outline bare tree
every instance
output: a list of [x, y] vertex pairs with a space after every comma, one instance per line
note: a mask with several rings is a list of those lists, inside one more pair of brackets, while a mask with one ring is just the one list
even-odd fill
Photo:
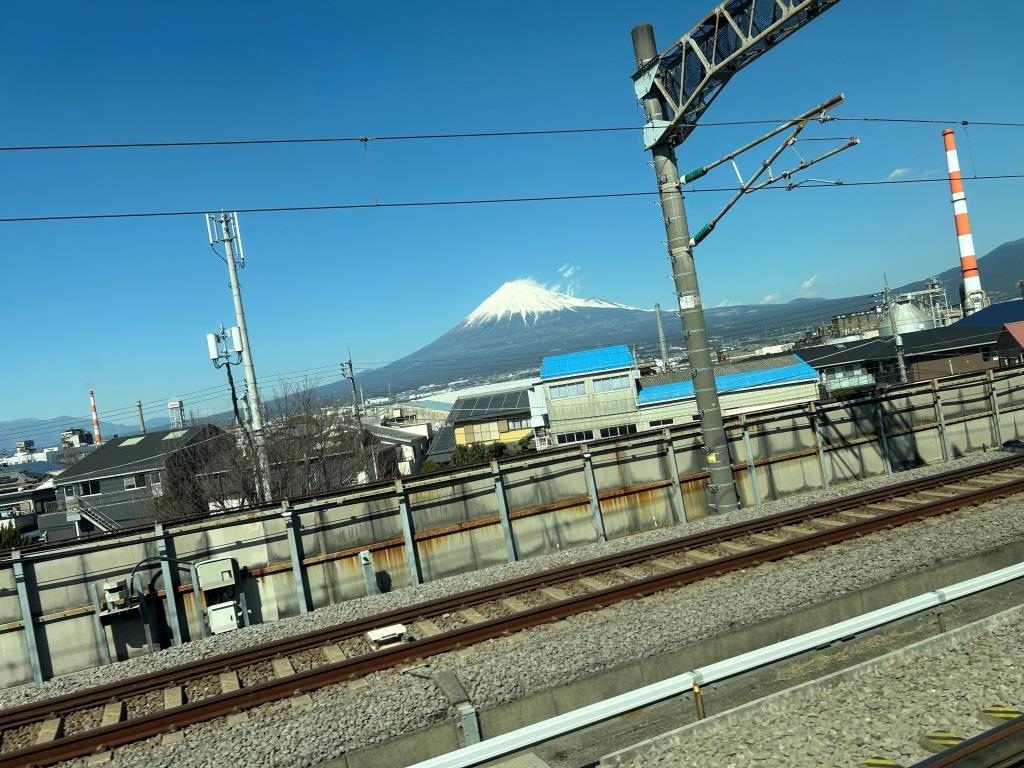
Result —
[[[268, 399], [264, 411], [264, 436], [270, 472], [270, 487], [273, 500], [327, 493], [356, 484], [398, 476], [397, 457], [393, 449], [383, 446], [358, 423], [347, 408], [332, 403], [321, 395], [314, 381], [308, 380], [296, 386], [285, 386]], [[235, 429], [231, 440], [219, 442], [201, 479], [202, 490], [210, 508], [224, 510], [257, 503], [257, 465], [251, 439], [243, 429]]]

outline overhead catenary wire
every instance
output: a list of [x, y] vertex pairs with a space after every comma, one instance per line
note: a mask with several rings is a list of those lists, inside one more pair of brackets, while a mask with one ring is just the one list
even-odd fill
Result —
[[[403, 209], [548, 202], [605, 200], [607, 199], [651, 197], [658, 195], [658, 191], [620, 191], [597, 193], [555, 194], [528, 196], [412, 201], [397, 201], [374, 203], [335, 203], [312, 205], [240, 207], [230, 208], [236, 213], [259, 214], [301, 212], [316, 212], [373, 209]], [[0, 217], [0, 223], [18, 223], [184, 217], [204, 215], [209, 211], [202, 209], [180, 209], [178, 210], [14, 216]], [[810, 180], [799, 185], [798, 189], [886, 186], [917, 184], [948, 183], [946, 178], [926, 178], [922, 179], [886, 179], [843, 181]], [[686, 190], [686, 194], [705, 193], [736, 193], [739, 187], [693, 187]], [[1024, 172], [977, 176], [974, 181], [1015, 180], [1024, 178]], [[757, 192], [772, 191], [791, 191], [781, 187], [767, 187]]]
[[[224, 139], [190, 139], [159, 141], [136, 141], [87, 143], [83, 142], [0, 146], [0, 152], [28, 152], [127, 149], [179, 148], [354, 143], [391, 142], [556, 136], [588, 134], [640, 133], [640, 125], [625, 126], [600, 126], [532, 129], [456, 131], [415, 134], [365, 135]], [[931, 124], [1012, 128], [1024, 128], [1024, 122], [956, 119], [884, 117], [880, 116], [838, 116], [828, 115], [826, 122], [836, 121], [912, 125]], [[788, 117], [721, 121], [705, 121], [698, 123], [682, 123], [681, 126], [697, 129], [772, 124], [792, 119]]]

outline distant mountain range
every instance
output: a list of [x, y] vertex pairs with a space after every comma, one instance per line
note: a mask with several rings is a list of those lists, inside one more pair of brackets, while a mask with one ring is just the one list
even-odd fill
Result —
[[[536, 371], [543, 356], [609, 344], [628, 343], [650, 353], [657, 349], [656, 313], [600, 299], [585, 299], [551, 291], [527, 279], [506, 283], [446, 334], [400, 360], [362, 375], [359, 382], [366, 397], [459, 381], [464, 378]], [[710, 335], [726, 344], [761, 342], [767, 344], [779, 336], [812, 328], [838, 314], [872, 308], [875, 300], [870, 294], [837, 299], [801, 298], [782, 304], [743, 305], [707, 308], [705, 315]], [[978, 260], [983, 284], [994, 302], [1018, 297], [1017, 281], [1024, 278], [1024, 239], [1003, 244]], [[959, 303], [960, 269], [956, 266], [937, 275], [951, 303]], [[681, 324], [670, 307], [662, 308], [669, 347], [682, 348]], [[347, 400], [345, 386], [338, 384], [325, 386], [325, 391]], [[895, 289], [899, 291], [923, 289], [926, 278]]]
[[[459, 323], [437, 339], [396, 362], [360, 375], [357, 382], [366, 397], [399, 393], [457, 383], [463, 379], [534, 374], [543, 356], [612, 344], [630, 343], [648, 354], [657, 351], [658, 335], [654, 312], [600, 299], [582, 298], [550, 290], [528, 279], [505, 283]], [[869, 294], [838, 299], [802, 298], [787, 303], [712, 307], [705, 310], [710, 335], [724, 343], [770, 343], [779, 336], [812, 328], [838, 314], [872, 308], [874, 300]], [[994, 302], [1018, 297], [1017, 281], [1024, 278], [1024, 239], [1004, 243], [979, 260], [982, 283]], [[60, 432], [72, 426], [89, 426], [80, 418], [60, 417], [46, 420], [28, 419], [0, 422], [0, 448], [11, 450], [18, 439], [34, 438], [39, 447], [57, 444]], [[680, 322], [668, 305], [663, 313], [667, 342], [678, 354], [683, 346]], [[951, 303], [959, 302], [960, 270], [956, 266], [937, 275]], [[350, 403], [348, 382], [336, 382], [320, 388], [325, 395]], [[134, 425], [102, 424], [104, 434], [134, 434], [138, 429]], [[924, 279], [894, 289], [900, 291], [924, 288]]]

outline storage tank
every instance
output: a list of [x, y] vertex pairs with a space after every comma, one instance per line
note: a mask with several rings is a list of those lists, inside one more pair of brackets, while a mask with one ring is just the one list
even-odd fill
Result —
[[916, 331], [935, 328], [936, 324], [934, 319], [927, 309], [913, 302], [893, 303], [887, 312], [883, 310], [880, 320], [879, 337], [888, 337], [893, 335], [892, 323], [895, 322], [897, 334], [904, 334]]

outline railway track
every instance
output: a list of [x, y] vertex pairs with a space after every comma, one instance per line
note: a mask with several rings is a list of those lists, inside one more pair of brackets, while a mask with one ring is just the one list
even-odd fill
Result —
[[[221, 655], [178, 667], [5, 710], [0, 716], [3, 739], [0, 766], [46, 765], [108, 749], [375, 672], [611, 604], [810, 551], [856, 537], [1024, 491], [1024, 457], [1014, 457], [899, 484], [559, 568], [284, 639], [259, 647]], [[409, 626], [414, 640], [374, 652], [365, 637], [367, 631], [399, 623]]]
[[1024, 764], [1024, 715], [1009, 721], [990, 730], [982, 733], [932, 757], [915, 764], [912, 768], [1013, 768]]

